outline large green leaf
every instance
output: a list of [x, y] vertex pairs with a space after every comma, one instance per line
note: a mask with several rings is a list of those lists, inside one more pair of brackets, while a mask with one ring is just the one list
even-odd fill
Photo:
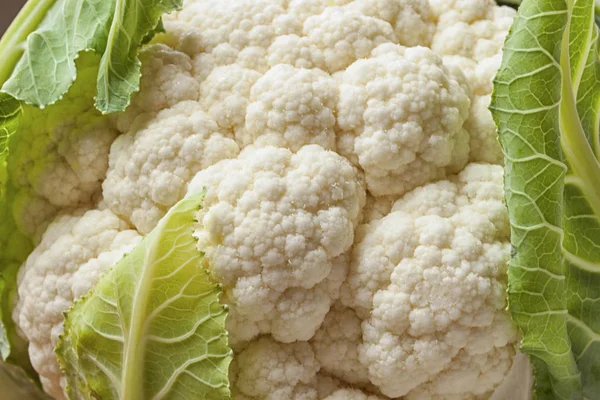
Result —
[[10, 77], [3, 86], [3, 91], [22, 101], [39, 106], [45, 106], [58, 101], [74, 81], [77, 73], [74, 61], [80, 52], [91, 50], [102, 56], [97, 81], [96, 107], [104, 113], [124, 110], [129, 103], [131, 94], [139, 89], [140, 63], [137, 54], [140, 47], [160, 25], [161, 15], [181, 7], [182, 0], [55, 0], [48, 11], [44, 10], [44, 18], [37, 28], [28, 35], [23, 56], [19, 60]]
[[232, 355], [228, 345], [225, 327], [226, 309], [219, 302], [220, 286], [212, 282], [202, 263], [203, 257], [196, 247], [196, 241], [193, 236], [194, 216], [201, 206], [203, 195], [197, 195], [181, 201], [173, 207], [143, 242], [112, 269], [98, 284], [89, 295], [78, 301], [66, 315], [65, 332], [58, 343], [57, 354], [67, 376], [70, 399], [125, 399], [129, 400], [188, 399], [222, 400], [230, 398], [228, 368]]
[[505, 187], [512, 231], [513, 256], [509, 267], [509, 309], [523, 333], [522, 348], [533, 360], [536, 378], [536, 394], [539, 399], [598, 399], [600, 395], [600, 142], [599, 136], [600, 72], [598, 61], [598, 29], [594, 20], [594, 0], [524, 0], [505, 44], [503, 62], [495, 81], [491, 110], [499, 129], [501, 143], [505, 153]]

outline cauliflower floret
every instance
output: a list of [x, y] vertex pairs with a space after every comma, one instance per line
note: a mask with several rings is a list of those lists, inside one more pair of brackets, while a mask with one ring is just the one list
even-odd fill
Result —
[[[15, 197], [12, 210], [6, 210], [12, 213], [13, 221], [20, 232], [31, 238], [35, 244], [39, 243], [41, 236], [54, 216], [58, 213], [59, 208], [53, 205], [43, 198], [38, 196], [29, 189], [20, 189]], [[8, 227], [3, 225], [7, 223], [2, 218], [2, 228], [7, 232], [15, 228], [14, 226]]]
[[301, 36], [295, 35], [286, 35], [277, 37], [268, 50], [267, 61], [270, 67], [280, 64], [289, 64], [297, 68], [314, 68], [325, 69], [325, 65], [324, 52], [316, 44], [312, 43], [308, 37]]
[[258, 149], [251, 147], [245, 149], [237, 159], [223, 161], [197, 174], [190, 185], [189, 192], [194, 193], [206, 188], [207, 192], [203, 207], [198, 216], [201, 226], [197, 232], [199, 249], [204, 252], [216, 278], [225, 285], [227, 297], [231, 303], [232, 314], [245, 321], [230, 332], [234, 342], [236, 336], [246, 339], [261, 332], [271, 333], [276, 340], [284, 342], [311, 339], [334, 300], [327, 295], [331, 289], [328, 279], [332, 274], [335, 259], [349, 249], [354, 240], [354, 230], [365, 202], [365, 192], [356, 170], [343, 158], [316, 145], [302, 147], [296, 154], [286, 149], [269, 147]]
[[391, 26], [387, 22], [374, 18], [368, 17], [361, 13], [345, 7], [329, 7], [321, 14], [310, 17], [304, 22], [303, 29], [304, 36], [293, 35], [279, 36], [268, 49], [268, 62], [271, 67], [281, 63], [290, 64], [297, 67], [318, 68], [333, 73], [345, 69], [357, 59], [367, 57], [375, 47], [383, 43], [398, 42]]
[[125, 112], [116, 115], [117, 126], [121, 133], [127, 133], [138, 116], [145, 113], [155, 114], [164, 109], [171, 107], [180, 102], [187, 100], [198, 100], [200, 96], [200, 86], [193, 74], [192, 63], [188, 55], [161, 44], [155, 44], [147, 47], [139, 53], [142, 64], [142, 76], [140, 82], [140, 90], [133, 95], [130, 105]]
[[29, 354], [33, 366], [39, 374], [41, 382], [46, 392], [58, 399], [65, 399], [63, 391], [66, 383], [53, 350], [63, 329], [63, 313], [79, 298], [88, 292], [96, 284], [103, 273], [137, 245], [141, 238], [135, 230], [131, 230], [127, 224], [108, 210], [92, 210], [86, 212], [82, 211], [59, 216], [50, 224], [39, 245], [29, 257], [19, 271], [18, 284], [18, 299], [12, 317], [29, 344]]
[[267, 337], [262, 337], [251, 343], [240, 354], [236, 355], [237, 363], [234, 391], [240, 393], [248, 399], [265, 400], [318, 400], [318, 392], [316, 388], [316, 376], [320, 367], [310, 344], [302, 342], [283, 344]]
[[323, 323], [311, 341], [317, 357], [322, 366], [322, 370], [350, 384], [369, 384], [367, 367], [361, 364], [359, 360], [358, 349], [362, 339], [361, 320], [352, 309], [345, 307], [341, 303], [336, 303], [327, 315]]
[[470, 101], [467, 93], [461, 84], [464, 77], [456, 77], [444, 67], [440, 58], [429, 49], [422, 47], [407, 48], [386, 43], [374, 50], [372, 58], [357, 61], [342, 73], [337, 121], [342, 133], [338, 139], [338, 150], [364, 169], [369, 192], [375, 196], [390, 195], [400, 195], [420, 185], [459, 171], [467, 162], [469, 136], [463, 125], [468, 116]]
[[220, 132], [214, 120], [207, 116], [197, 102], [188, 101], [179, 103], [173, 107], [159, 112], [155, 119], [148, 121], [138, 120], [139, 130], [132, 129], [130, 133], [121, 136], [114, 141], [111, 149], [107, 177], [103, 184], [103, 193], [106, 204], [112, 211], [128, 220], [143, 234], [149, 233], [169, 209], [185, 195], [188, 183], [197, 172], [223, 159], [235, 157], [240, 152], [235, 140]]
[[[294, 332], [295, 337], [309, 338], [313, 336], [316, 330], [315, 325], [316, 321], [322, 321], [329, 310], [332, 301], [339, 298], [341, 287], [346, 278], [350, 259], [346, 253], [332, 260], [331, 271], [327, 278], [310, 290], [299, 288], [288, 289], [284, 293], [273, 296], [272, 300], [277, 302], [273, 311], [271, 331], [276, 332]], [[242, 346], [245, 342], [252, 339], [261, 333], [261, 324], [240, 314], [240, 307], [231, 307], [227, 322], [227, 330], [231, 333], [230, 344], [235, 348]], [[237, 294], [245, 297], [246, 302], [252, 299], [251, 295], [256, 289], [255, 284], [260, 281], [253, 281], [246, 287], [235, 289]], [[229, 305], [233, 302], [225, 297], [224, 302]], [[255, 299], [259, 301], [265, 301], [260, 295]], [[287, 342], [290, 341], [279, 337], [281, 341]], [[242, 294], [240, 290], [246, 290]], [[252, 312], [247, 310], [245, 314]]]
[[238, 141], [244, 145], [252, 144], [262, 147], [271, 145], [296, 151], [307, 144], [317, 144], [327, 149], [335, 149], [335, 109], [338, 99], [338, 86], [333, 78], [319, 69], [300, 69], [282, 63], [270, 69], [251, 89], [250, 102], [246, 111], [246, 127], [244, 136], [237, 137]]
[[[231, 0], [225, 8], [221, 0], [190, 1], [177, 15], [175, 22], [172, 17], [168, 24], [177, 26], [175, 30], [183, 34], [192, 30], [199, 32], [192, 37], [197, 43], [192, 46], [188, 44], [185, 46], [203, 50], [194, 56], [195, 75], [201, 81], [207, 76], [213, 68], [225, 65], [236, 64], [244, 68], [254, 69], [264, 73], [269, 68], [266, 62], [267, 56], [267, 50], [277, 36], [289, 34], [300, 33], [302, 29], [302, 22], [292, 14], [286, 13], [284, 0]], [[187, 38], [180, 37], [179, 44]]]
[[378, 18], [389, 23], [393, 27], [399, 44], [410, 47], [415, 46], [429, 46], [435, 29], [435, 16], [426, 0], [356, 0], [349, 5], [349, 7], [359, 11], [364, 15]]
[[379, 387], [383, 394], [393, 397], [407, 395], [408, 399], [455, 399], [485, 398], [499, 385], [511, 366], [516, 338], [516, 333], [506, 309], [506, 268], [510, 253], [508, 217], [503, 202], [502, 167], [483, 164], [470, 164], [457, 177], [415, 189], [396, 202], [391, 213], [360, 228], [356, 238], [348, 280], [343, 288], [341, 300], [346, 305], [356, 309], [359, 317], [363, 318], [363, 344], [359, 345], [359, 360], [368, 368], [370, 381]]
[[[500, 53], [506, 36], [517, 11], [509, 7], [496, 7], [493, 0], [458, 0], [449, 2], [445, 0], [430, 0], [433, 9], [439, 13], [438, 24], [431, 45], [432, 50], [441, 55], [459, 55], [479, 61]], [[441, 5], [436, 3], [446, 3]]]
[[210, 52], [220, 45], [227, 43], [239, 51], [251, 46], [267, 47], [276, 35], [298, 32], [301, 28], [301, 23], [295, 18], [288, 15], [285, 10], [285, 0], [234, 0], [229, 2], [225, 8], [221, 0], [190, 1], [184, 9], [179, 12], [178, 19], [186, 22], [203, 32], [202, 39], [202, 47], [206, 52]]
[[386, 22], [376, 18], [368, 17], [361, 13], [345, 7], [329, 7], [322, 14], [311, 17], [305, 21], [303, 30], [310, 43], [321, 49], [325, 68], [331, 73], [343, 70], [358, 59], [367, 57], [379, 45], [385, 43], [396, 43], [397, 39], [391, 26]]
[[253, 70], [241, 67], [236, 64], [232, 65], [215, 68], [203, 82], [201, 86], [201, 102], [202, 106], [207, 112], [218, 124], [221, 129], [228, 131], [236, 136], [242, 138], [246, 136], [245, 129], [245, 118], [251, 90], [254, 84], [261, 78], [261, 74]]
[[410, 46], [430, 44], [435, 25], [428, 4], [419, 0], [361, 0], [352, 2], [343, 0], [333, 2], [291, 1], [290, 12], [303, 20], [303, 35], [293, 34], [276, 38], [268, 51], [268, 62], [271, 67], [279, 63], [290, 64], [297, 67], [318, 68], [334, 73], [343, 70], [360, 58], [367, 58], [373, 49], [384, 43], [398, 43]]

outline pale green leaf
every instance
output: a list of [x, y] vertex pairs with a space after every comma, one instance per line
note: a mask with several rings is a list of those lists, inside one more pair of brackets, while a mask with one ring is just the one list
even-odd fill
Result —
[[495, 81], [491, 110], [499, 129], [500, 138], [505, 154], [505, 187], [512, 231], [513, 256], [509, 267], [509, 309], [523, 333], [522, 348], [533, 360], [536, 378], [536, 394], [538, 399], [597, 399], [600, 389], [600, 149], [599, 141], [600, 75], [598, 60], [598, 28], [594, 21], [594, 0], [524, 0], [505, 44], [503, 62]]
[[182, 0], [107, 0], [103, 1], [91, 0], [66, 0], [40, 1], [36, 3], [50, 4], [49, 8], [40, 8], [35, 20], [44, 17], [35, 30], [28, 34], [23, 53], [10, 77], [3, 86], [3, 91], [26, 103], [41, 106], [52, 104], [60, 99], [66, 92], [75, 79], [77, 72], [75, 61], [80, 52], [91, 50], [102, 56], [97, 79], [96, 108], [105, 113], [125, 110], [130, 101], [131, 94], [139, 89], [140, 63], [137, 55], [140, 47], [160, 25], [161, 15], [181, 7]]
[[182, 201], [174, 206], [142, 243], [113, 268], [86, 297], [76, 303], [66, 316], [64, 333], [57, 348], [57, 354], [66, 374], [69, 387], [68, 392], [71, 399], [125, 399], [129, 400], [192, 399], [219, 400], [229, 399], [228, 367], [232, 356], [228, 345], [225, 327], [226, 309], [219, 302], [221, 287], [211, 281], [193, 236], [194, 216], [201, 206], [203, 195], [197, 195]]

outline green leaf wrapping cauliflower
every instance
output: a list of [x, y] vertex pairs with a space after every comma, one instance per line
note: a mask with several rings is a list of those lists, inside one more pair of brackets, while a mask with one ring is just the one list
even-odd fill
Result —
[[[10, 211], [20, 232], [30, 237], [36, 247], [20, 268], [16, 304], [12, 314], [19, 335], [29, 343], [29, 356], [45, 391], [56, 399], [77, 398], [96, 371], [73, 361], [74, 347], [105, 330], [64, 325], [64, 315], [92, 318], [89, 326], [102, 326], [103, 317], [84, 308], [106, 292], [109, 278], [121, 275], [143, 250], [154, 256], [149, 239], [165, 235], [177, 203], [206, 192], [192, 233], [197, 251], [203, 254], [202, 265], [222, 287], [221, 303], [228, 306], [226, 327], [234, 358], [228, 373], [233, 400], [420, 400], [519, 399], [530, 390], [515, 384], [530, 368], [515, 351], [519, 337], [506, 309], [506, 264], [510, 256], [508, 215], [502, 201], [502, 155], [488, 105], [502, 45], [515, 12], [488, 0], [232, 0], [186, 0], [181, 9], [163, 17], [164, 30], [142, 48], [140, 88], [125, 111], [103, 116], [93, 108], [98, 58], [84, 53], [77, 62], [78, 78], [63, 99], [41, 111], [28, 106], [22, 128], [9, 143], [7, 191], [15, 198]], [[170, 387], [181, 371], [171, 367], [165, 390], [152, 392], [155, 399], [188, 398]], [[76, 390], [67, 387], [67, 377], [76, 376], [68, 365], [79, 365]], [[61, 339], [59, 350], [67, 374], [61, 370], [54, 349]], [[119, 398], [106, 388], [100, 400]], [[85, 296], [101, 280], [101, 291]], [[120, 376], [112, 380], [118, 394]]]

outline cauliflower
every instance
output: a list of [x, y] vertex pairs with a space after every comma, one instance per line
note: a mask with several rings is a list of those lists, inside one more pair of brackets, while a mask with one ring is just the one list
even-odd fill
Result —
[[64, 400], [66, 381], [53, 350], [63, 330], [64, 312], [94, 287], [104, 274], [139, 243], [180, 200], [205, 192], [202, 208], [197, 212], [192, 245], [204, 254], [203, 265], [222, 288], [221, 302], [228, 307], [226, 326], [233, 359], [229, 373], [234, 400], [454, 400], [513, 399], [516, 375], [529, 366], [515, 351], [519, 338], [506, 310], [507, 262], [510, 255], [508, 216], [502, 200], [502, 153], [489, 107], [493, 77], [499, 67], [503, 42], [515, 12], [488, 0], [234, 0], [185, 0], [182, 9], [164, 17], [164, 31], [141, 49], [141, 84], [126, 110], [107, 116], [95, 110], [91, 93], [96, 80], [98, 58], [84, 53], [77, 63], [78, 79], [61, 101], [42, 110], [27, 105], [23, 126], [30, 134], [13, 136], [8, 162], [12, 217], [20, 232], [30, 237], [35, 248], [20, 268], [16, 300], [12, 316], [20, 335], [28, 342], [30, 358], [47, 394]]
[[324, 71], [317, 69], [299, 69], [283, 63], [272, 68], [254, 84], [251, 90], [246, 115], [245, 136], [237, 139], [244, 145], [253, 143], [257, 146], [266, 146], [271, 145], [286, 148], [295, 151], [308, 144], [317, 144], [326, 149], [335, 149], [335, 109], [338, 101], [339, 89], [334, 79]]
[[494, 0], [430, 0], [433, 9], [437, 12], [438, 22], [431, 46], [434, 51], [441, 55], [459, 55], [479, 61], [495, 55], [501, 51], [505, 39], [515, 14], [515, 10], [505, 7], [494, 7]]
[[415, 0], [354, 0], [349, 7], [354, 8], [365, 15], [377, 18], [387, 22], [392, 26], [396, 35], [399, 44], [407, 46], [429, 46], [435, 31], [435, 16], [434, 12], [427, 1]]
[[448, 172], [458, 172], [468, 162], [469, 136], [463, 125], [467, 119], [470, 102], [468, 93], [444, 66], [441, 59], [429, 49], [424, 47], [407, 48], [391, 44], [385, 44], [375, 49], [371, 58], [360, 60], [349, 67], [340, 77], [340, 98], [338, 108], [338, 124], [342, 132], [338, 140], [339, 152], [354, 161], [364, 170], [369, 192], [375, 196], [400, 195], [427, 182], [443, 177]]
[[[510, 369], [517, 335], [506, 311], [506, 269], [510, 251], [508, 220], [503, 202], [502, 167], [480, 164], [470, 164], [453, 180], [434, 183], [415, 189], [396, 202], [390, 214], [361, 227], [353, 250], [350, 271], [340, 299], [346, 306], [354, 308], [362, 319], [362, 342], [359, 346], [359, 361], [368, 368], [369, 380], [390, 397], [405, 396], [409, 399], [440, 398], [487, 398]], [[353, 363], [356, 356], [337, 364]]]
[[316, 377], [319, 368], [319, 364], [310, 345], [305, 342], [286, 344], [279, 343], [275, 340], [264, 337], [253, 342], [237, 356], [237, 374], [234, 386], [239, 392], [249, 399], [274, 400], [286, 399], [295, 400], [317, 400]]
[[323, 320], [335, 298], [329, 280], [338, 277], [334, 264], [352, 245], [356, 226], [365, 200], [365, 192], [356, 169], [344, 158], [317, 145], [302, 147], [296, 154], [287, 149], [271, 147], [245, 149], [237, 159], [223, 161], [197, 174], [189, 186], [190, 194], [206, 188], [207, 192], [203, 208], [198, 216], [201, 226], [197, 232], [199, 249], [205, 253], [214, 275], [229, 288], [226, 293], [232, 309], [231, 335], [235, 342], [237, 336], [247, 341], [259, 333], [271, 333], [278, 341], [287, 342], [310, 339]]
[[204, 112], [199, 103], [190, 101], [179, 103], [158, 113], [155, 118], [140, 123], [140, 128], [118, 137], [113, 143], [110, 151], [108, 172], [103, 185], [103, 194], [105, 202], [110, 209], [130, 222], [143, 234], [149, 233], [168, 209], [184, 196], [188, 183], [195, 173], [223, 159], [234, 157], [238, 154], [239, 148], [235, 141], [226, 134], [220, 133], [217, 123]]
[[201, 92], [200, 102], [202, 106], [206, 111], [217, 123], [222, 130], [229, 132], [242, 143], [247, 136], [252, 136], [246, 134], [245, 130], [246, 112], [249, 102], [250, 92], [256, 82], [261, 78], [261, 74], [253, 70], [241, 67], [238, 65], [234, 64], [215, 68], [206, 78], [202, 83], [200, 90]]

